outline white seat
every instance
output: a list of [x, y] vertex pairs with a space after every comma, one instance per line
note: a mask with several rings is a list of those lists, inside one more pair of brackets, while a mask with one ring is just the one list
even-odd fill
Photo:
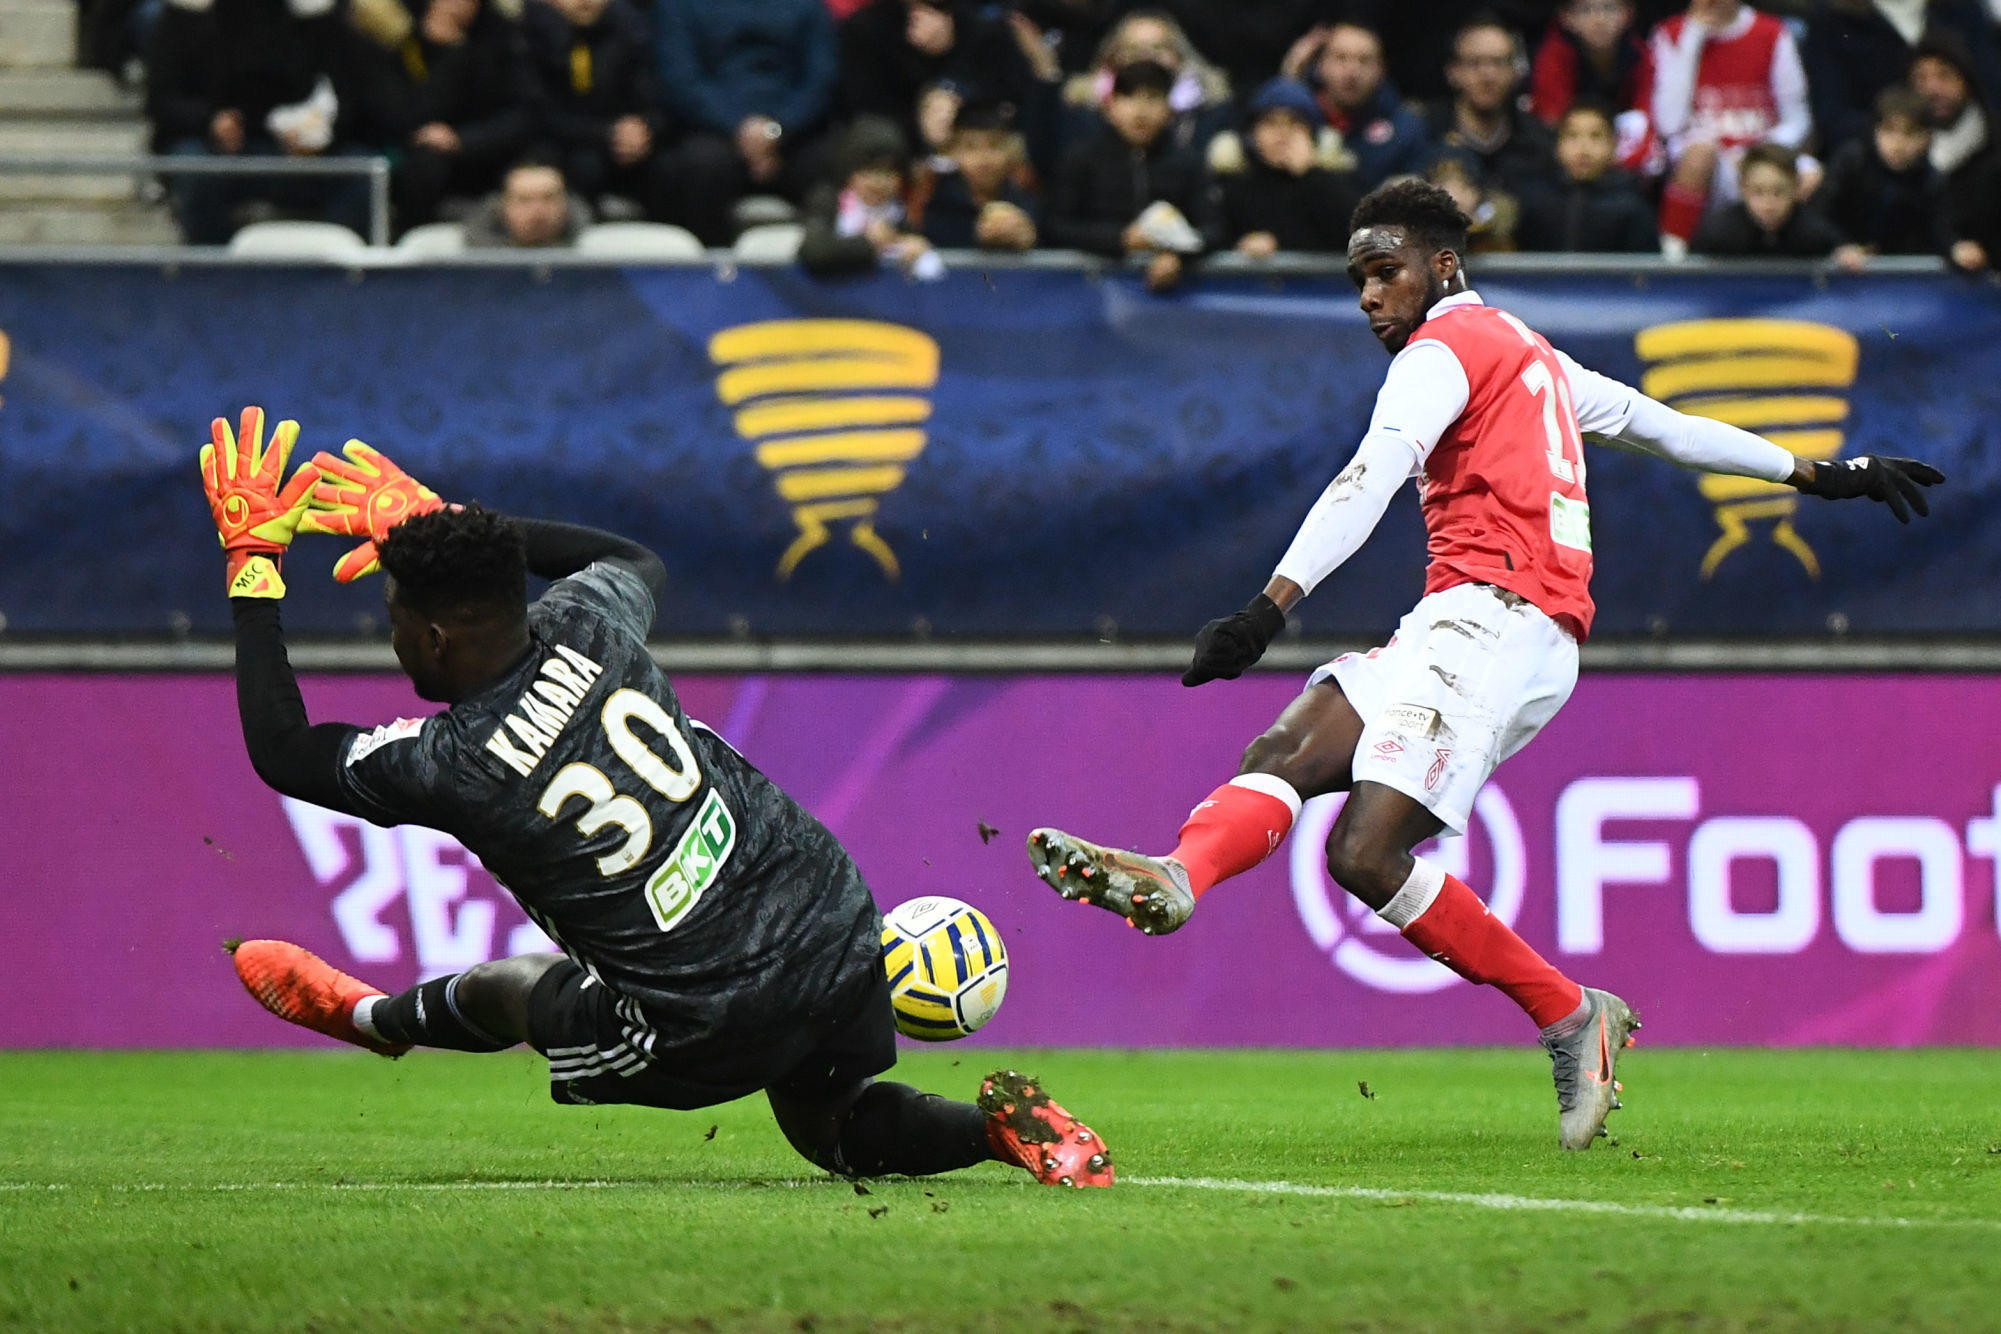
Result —
[[795, 223], [762, 225], [749, 228], [737, 238], [734, 248], [735, 257], [742, 263], [786, 264], [795, 261], [805, 228]]
[[362, 237], [346, 227], [331, 223], [307, 221], [268, 221], [249, 224], [234, 234], [228, 248], [232, 254], [255, 257], [336, 260], [367, 255], [369, 248]]
[[578, 237], [576, 249], [579, 254], [635, 260], [681, 260], [702, 258], [705, 250], [694, 234], [678, 226], [648, 222], [608, 222], [586, 227]]
[[435, 222], [414, 227], [398, 241], [395, 248], [401, 254], [412, 259], [421, 259], [462, 254], [466, 247], [462, 224], [447, 222]]
[[733, 221], [740, 230], [756, 226], [796, 222], [799, 216], [799, 210], [780, 196], [753, 194], [740, 199], [732, 209]]

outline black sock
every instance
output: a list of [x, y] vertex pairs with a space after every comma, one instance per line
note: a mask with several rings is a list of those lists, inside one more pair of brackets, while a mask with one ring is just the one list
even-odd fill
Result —
[[397, 995], [376, 1000], [368, 1019], [384, 1041], [471, 1052], [495, 1052], [514, 1046], [514, 1042], [493, 1038], [466, 1020], [457, 1008], [453, 995], [458, 975], [434, 979]]
[[843, 1170], [854, 1176], [930, 1175], [995, 1159], [986, 1137], [986, 1117], [976, 1105], [952, 1101], [896, 1082], [872, 1083], [855, 1102], [839, 1135], [838, 1150]]

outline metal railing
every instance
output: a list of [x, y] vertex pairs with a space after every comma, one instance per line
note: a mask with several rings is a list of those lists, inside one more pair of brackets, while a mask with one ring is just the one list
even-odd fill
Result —
[[370, 193], [368, 242], [374, 247], [387, 247], [390, 235], [390, 167], [384, 157], [297, 157], [152, 155], [17, 155], [0, 155], [0, 174], [87, 175], [133, 174], [280, 177], [367, 177]]

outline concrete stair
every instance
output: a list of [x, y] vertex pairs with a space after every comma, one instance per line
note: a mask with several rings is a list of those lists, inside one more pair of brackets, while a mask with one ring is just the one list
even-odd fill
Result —
[[[101, 72], [73, 69], [76, 11], [73, 0], [0, 0], [0, 156], [128, 156], [149, 151], [142, 97]], [[179, 239], [152, 180], [127, 173], [79, 174], [0, 172], [0, 245], [128, 245], [173, 244]]]

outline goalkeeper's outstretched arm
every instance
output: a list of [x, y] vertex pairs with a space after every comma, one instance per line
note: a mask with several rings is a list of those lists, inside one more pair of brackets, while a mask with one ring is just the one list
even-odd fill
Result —
[[644, 545], [609, 532], [582, 525], [513, 516], [524, 537], [529, 573], [551, 580], [571, 575], [597, 562], [617, 565], [640, 577], [653, 595], [656, 605], [665, 588], [668, 573], [662, 560]]
[[248, 756], [260, 779], [279, 793], [334, 810], [358, 815], [341, 791], [338, 775], [342, 754], [357, 729], [345, 723], [310, 724], [283, 639], [278, 599], [231, 598], [236, 644], [236, 678], [240, 719]]

